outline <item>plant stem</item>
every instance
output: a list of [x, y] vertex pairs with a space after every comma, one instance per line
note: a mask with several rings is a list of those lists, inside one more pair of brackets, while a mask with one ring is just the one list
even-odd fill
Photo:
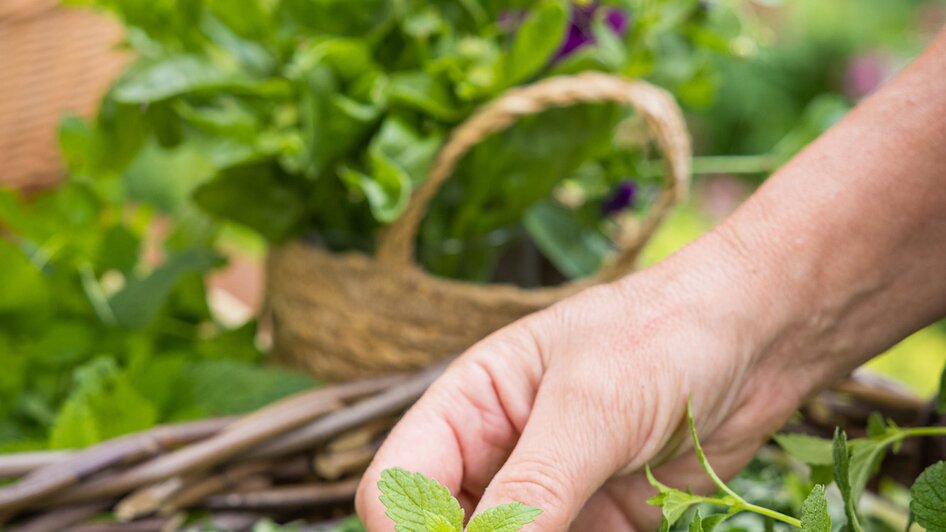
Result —
[[[705, 174], [763, 174], [773, 172], [778, 166], [778, 161], [771, 154], [756, 155], [712, 156], [693, 157], [692, 162], [692, 173], [696, 175]], [[643, 161], [641, 167], [646, 177], [658, 177], [664, 174], [664, 160], [659, 160]]]
[[694, 497], [701, 502], [725, 507], [739, 511], [748, 511], [774, 519], [796, 527], [801, 527], [800, 520], [770, 509], [750, 503], [738, 497], [732, 500], [728, 500], [724, 498], [710, 497]]

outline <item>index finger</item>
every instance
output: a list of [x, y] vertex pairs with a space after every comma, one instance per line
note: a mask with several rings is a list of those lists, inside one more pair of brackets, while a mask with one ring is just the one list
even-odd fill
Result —
[[384, 468], [398, 467], [418, 472], [443, 484], [458, 498], [469, 516], [490, 480], [503, 464], [514, 446], [529, 414], [539, 377], [521, 363], [528, 356], [522, 348], [516, 348], [508, 342], [488, 339], [454, 362], [407, 413], [390, 434], [363, 477], [356, 498], [356, 508], [367, 529], [372, 532], [393, 530], [393, 523], [385, 514], [377, 483]]

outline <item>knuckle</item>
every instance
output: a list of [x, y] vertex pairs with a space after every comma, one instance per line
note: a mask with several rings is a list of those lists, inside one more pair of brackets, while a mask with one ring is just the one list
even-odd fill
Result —
[[[562, 519], [570, 513], [566, 510], [571, 507], [575, 498], [570, 491], [576, 481], [562, 471], [560, 464], [556, 464], [550, 459], [546, 457], [536, 457], [518, 460], [514, 467], [510, 469], [503, 481], [504, 488], [511, 500], [542, 508], [547, 515], [546, 519]], [[548, 527], [554, 524], [547, 522]], [[568, 523], [554, 523], [563, 525]]]

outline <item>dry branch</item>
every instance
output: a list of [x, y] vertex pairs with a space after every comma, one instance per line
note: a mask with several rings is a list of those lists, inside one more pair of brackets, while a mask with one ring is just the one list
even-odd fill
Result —
[[37, 469], [49, 466], [53, 464], [59, 463], [71, 457], [74, 453], [70, 451], [42, 451], [38, 452], [29, 452], [0, 455], [0, 479], [13, 478], [19, 477], [28, 474]]
[[307, 507], [351, 500], [353, 498], [360, 479], [350, 479], [332, 483], [299, 485], [274, 488], [265, 490], [245, 492], [234, 492], [211, 496], [206, 501], [203, 506], [212, 510], [274, 510]]
[[17, 526], [10, 528], [10, 532], [57, 532], [82, 521], [94, 515], [107, 509], [111, 505], [111, 501], [101, 501], [72, 506], [67, 506], [43, 513]]
[[[185, 473], [194, 473], [211, 468], [271, 438], [275, 437], [342, 406], [343, 401], [382, 390], [402, 381], [405, 377], [386, 377], [342, 384], [299, 394], [264, 408], [237, 421], [215, 436], [162, 456], [112, 476], [92, 480], [77, 488], [68, 490], [55, 498], [52, 504], [71, 503], [118, 495], [141, 486]], [[0, 510], [6, 508], [0, 504]]]
[[68, 458], [33, 471], [17, 483], [0, 489], [0, 514], [16, 511], [42, 498], [80, 482], [86, 477], [117, 464], [127, 463], [202, 439], [217, 433], [232, 422], [232, 418], [220, 418], [176, 425], [161, 426], [142, 432], [114, 439], [73, 454]]

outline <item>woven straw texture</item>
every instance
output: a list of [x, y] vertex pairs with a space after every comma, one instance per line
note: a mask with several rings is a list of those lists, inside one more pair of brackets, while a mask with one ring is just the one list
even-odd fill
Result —
[[[461, 351], [492, 332], [525, 315], [545, 307], [592, 284], [614, 280], [632, 270], [639, 250], [675, 203], [686, 194], [690, 170], [690, 141], [681, 112], [670, 94], [647, 83], [599, 73], [552, 78], [507, 92], [458, 126], [442, 148], [426, 182], [417, 191], [404, 214], [382, 234], [375, 257], [355, 252], [333, 253], [299, 241], [272, 251], [268, 261], [268, 302], [273, 318], [275, 351], [280, 358], [325, 379], [339, 380], [421, 367]], [[429, 202], [466, 152], [489, 135], [504, 130], [520, 118], [551, 108], [593, 102], [615, 102], [632, 108], [645, 119], [666, 162], [664, 188], [642, 221], [639, 230], [616, 244], [618, 253], [596, 276], [559, 286], [528, 289], [499, 284], [481, 285], [434, 277], [413, 263], [415, 236]]]
[[113, 21], [87, 11], [60, 7], [56, 0], [0, 0], [0, 185], [28, 188], [47, 186], [57, 181], [62, 175], [62, 163], [58, 153], [56, 134], [58, 122], [66, 111], [86, 116], [93, 111], [101, 95], [128, 60], [126, 55], [115, 51], [115, 45], [121, 37], [121, 30]]

